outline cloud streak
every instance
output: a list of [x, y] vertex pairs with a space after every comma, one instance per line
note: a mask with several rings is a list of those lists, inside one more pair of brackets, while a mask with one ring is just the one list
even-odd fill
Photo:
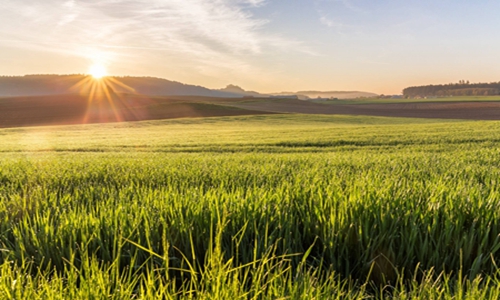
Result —
[[[256, 18], [250, 10], [266, 4], [265, 0], [87, 0], [70, 0], [66, 1], [50, 0], [41, 1], [29, 0], [3, 0], [0, 6], [0, 18], [3, 26], [0, 30], [0, 45], [8, 46], [3, 40], [15, 40], [19, 42], [10, 44], [43, 51], [72, 53], [92, 59], [103, 59], [110, 63], [121, 55], [132, 56], [131, 50], [136, 49], [159, 51], [165, 52], [165, 57], [189, 56], [190, 60], [208, 67], [230, 68], [237, 65], [250, 70], [246, 57], [257, 56], [268, 50], [281, 51], [293, 45], [297, 49], [301, 49], [300, 42], [267, 34], [264, 30], [269, 21]], [[100, 55], [104, 51], [109, 55]]]

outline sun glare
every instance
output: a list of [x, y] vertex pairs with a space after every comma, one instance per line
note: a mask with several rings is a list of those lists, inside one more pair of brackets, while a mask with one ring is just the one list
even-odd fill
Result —
[[107, 73], [105, 67], [101, 65], [94, 65], [90, 67], [89, 72], [89, 73], [92, 77], [96, 79], [100, 79], [103, 77], [107, 76]]

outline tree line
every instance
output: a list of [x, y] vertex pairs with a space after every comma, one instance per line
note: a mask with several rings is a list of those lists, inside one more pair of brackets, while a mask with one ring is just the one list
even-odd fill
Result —
[[500, 95], [500, 82], [482, 83], [469, 83], [469, 81], [462, 80], [457, 83], [453, 83], [437, 85], [416, 86], [405, 88], [403, 91], [403, 96], [407, 98], [420, 98], [434, 96], [439, 96], [443, 97], [448, 96], [479, 96]]

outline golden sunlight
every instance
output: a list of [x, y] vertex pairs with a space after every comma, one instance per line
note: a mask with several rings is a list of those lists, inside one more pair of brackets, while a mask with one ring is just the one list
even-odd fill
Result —
[[140, 112], [135, 110], [135, 108], [124, 98], [123, 93], [136, 93], [134, 89], [121, 82], [117, 79], [107, 75], [105, 68], [101, 65], [95, 64], [89, 70], [89, 76], [85, 76], [78, 82], [69, 89], [87, 97], [87, 110], [82, 121], [84, 124], [97, 122], [101, 123], [114, 122], [119, 122], [127, 120], [136, 120], [140, 118]]
[[95, 64], [96, 65], [92, 65], [89, 69], [89, 73], [92, 77], [96, 79], [100, 79], [103, 77], [107, 76], [107, 72], [104, 66]]

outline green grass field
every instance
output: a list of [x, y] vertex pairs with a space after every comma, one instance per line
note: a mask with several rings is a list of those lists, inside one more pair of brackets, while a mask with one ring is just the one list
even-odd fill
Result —
[[308, 115], [273, 115], [170, 120], [98, 125], [0, 129], [0, 299], [385, 299], [499, 299], [500, 295], [500, 122], [431, 120], [392, 118]]

